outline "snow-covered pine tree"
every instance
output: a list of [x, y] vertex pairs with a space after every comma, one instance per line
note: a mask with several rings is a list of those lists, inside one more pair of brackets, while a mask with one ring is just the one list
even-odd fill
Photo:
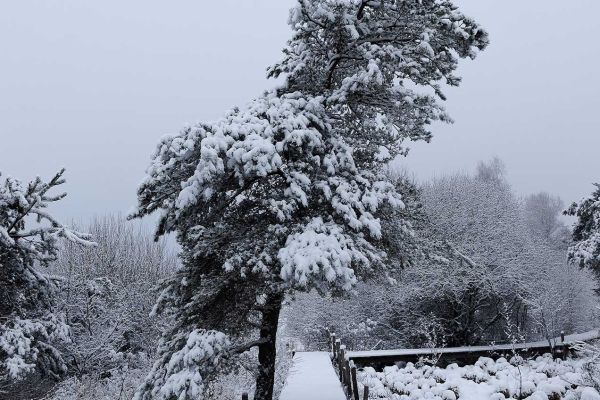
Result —
[[88, 235], [68, 229], [48, 213], [47, 208], [50, 204], [64, 198], [67, 193], [51, 194], [52, 190], [63, 183], [63, 169], [48, 182], [42, 181], [39, 177], [27, 184], [8, 176], [0, 186], [0, 381], [19, 379], [36, 369], [43, 374], [55, 376], [65, 371], [65, 365], [60, 353], [51, 343], [56, 340], [68, 340], [68, 328], [61, 315], [53, 312], [52, 307], [55, 283], [52, 278], [40, 271], [38, 267], [46, 265], [56, 259], [60, 238], [84, 245], [91, 245]]
[[592, 195], [584, 199], [579, 203], [573, 203], [564, 213], [578, 218], [573, 230], [573, 239], [575, 243], [568, 249], [568, 257], [570, 261], [581, 267], [587, 267], [593, 270], [600, 276], [600, 184], [595, 184], [596, 188]]
[[459, 85], [460, 79], [454, 74], [459, 58], [472, 58], [488, 44], [487, 33], [449, 1], [429, 0], [300, 0], [291, 12], [290, 21], [294, 34], [284, 51], [284, 60], [269, 69], [269, 76], [286, 78], [280, 88], [265, 93], [243, 108], [234, 109], [218, 122], [197, 124], [161, 141], [138, 193], [139, 207], [133, 216], [139, 217], [161, 210], [157, 235], [175, 231], [182, 248], [183, 267], [167, 282], [154, 310], [172, 313], [175, 323], [163, 338], [158, 360], [136, 397], [142, 399], [198, 398], [204, 392], [208, 378], [217, 370], [235, 366], [236, 355], [258, 346], [258, 364], [255, 400], [272, 400], [276, 333], [281, 302], [288, 291], [317, 289], [322, 292], [349, 292], [359, 277], [368, 274], [386, 275], [385, 232], [377, 215], [383, 207], [403, 207], [402, 199], [381, 170], [388, 160], [405, 153], [404, 140], [430, 140], [429, 124], [434, 120], [450, 121], [438, 101], [444, 98], [440, 84]]

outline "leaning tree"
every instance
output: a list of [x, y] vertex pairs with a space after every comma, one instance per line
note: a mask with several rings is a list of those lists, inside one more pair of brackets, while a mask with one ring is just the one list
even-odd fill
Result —
[[57, 340], [69, 340], [69, 330], [62, 315], [53, 311], [53, 293], [56, 288], [56, 282], [39, 268], [55, 260], [59, 249], [59, 240], [62, 238], [81, 245], [90, 245], [89, 236], [69, 229], [53, 217], [48, 211], [48, 205], [65, 197], [66, 193], [52, 194], [53, 190], [64, 182], [63, 169], [48, 182], [42, 181], [39, 177], [27, 184], [8, 176], [0, 186], [0, 381], [22, 379], [29, 373], [36, 370], [46, 375], [56, 376], [66, 370], [65, 363], [59, 351], [52, 343]]
[[573, 239], [575, 243], [568, 249], [568, 257], [570, 261], [582, 267], [587, 267], [593, 270], [600, 278], [600, 184], [595, 184], [596, 188], [592, 195], [584, 199], [579, 203], [573, 203], [564, 213], [578, 218], [573, 230]]
[[472, 58], [488, 44], [487, 33], [448, 0], [299, 0], [291, 12], [290, 23], [294, 33], [285, 50], [283, 60], [269, 69], [268, 76], [285, 78], [278, 88], [265, 93], [243, 108], [236, 108], [216, 122], [198, 124], [160, 142], [138, 192], [138, 209], [131, 217], [139, 217], [160, 211], [157, 235], [175, 231], [182, 250], [183, 267], [166, 282], [154, 310], [172, 315], [173, 326], [164, 333], [157, 362], [136, 395], [138, 399], [199, 398], [216, 372], [235, 368], [239, 355], [258, 347], [258, 361], [255, 400], [271, 400], [273, 391], [276, 335], [281, 302], [289, 291], [315, 289], [323, 294], [350, 291], [357, 280], [372, 273], [384, 277], [391, 267], [386, 250], [386, 225], [382, 223], [380, 212], [403, 208], [403, 200], [382, 170], [388, 160], [406, 152], [405, 140], [431, 140], [429, 125], [435, 120], [450, 121], [440, 104], [443, 85], [457, 86], [461, 80], [454, 73], [460, 58]]

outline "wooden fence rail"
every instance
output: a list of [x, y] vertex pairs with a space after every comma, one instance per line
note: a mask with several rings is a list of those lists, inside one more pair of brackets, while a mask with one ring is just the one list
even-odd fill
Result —
[[[526, 357], [532, 357], [549, 353], [558, 358], [564, 358], [575, 351], [573, 347], [576, 343], [593, 340], [600, 338], [600, 330], [596, 329], [582, 334], [566, 335], [561, 332], [560, 337], [544, 341], [508, 344], [501, 344], [486, 346], [470, 346], [451, 348], [430, 348], [363, 351], [349, 351], [344, 347], [344, 356], [356, 367], [361, 368], [365, 366], [369, 366], [379, 370], [386, 366], [392, 365], [398, 362], [416, 362], [422, 357], [436, 356], [441, 364], [456, 363], [460, 365], [471, 364], [481, 357], [497, 358], [514, 353], [518, 353]], [[341, 340], [327, 330], [329, 336], [336, 344]]]

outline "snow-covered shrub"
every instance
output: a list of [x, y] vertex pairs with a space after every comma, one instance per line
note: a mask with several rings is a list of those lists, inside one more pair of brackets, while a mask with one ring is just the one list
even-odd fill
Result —
[[88, 374], [79, 376], [75, 375], [69, 377], [54, 387], [46, 396], [43, 400], [130, 400], [139, 385], [151, 367], [152, 361], [142, 353], [137, 355], [129, 355], [130, 359], [127, 363], [123, 363], [120, 368], [113, 369], [110, 375], [106, 375]]
[[[249, 393], [251, 396], [255, 389], [256, 379], [256, 372], [253, 366], [257, 353], [257, 349], [253, 349], [240, 358], [241, 367], [232, 369], [231, 372], [225, 372], [209, 382], [205, 393], [206, 399], [233, 400], [239, 400], [243, 393]], [[306, 350], [300, 342], [288, 335], [287, 326], [286, 322], [282, 321], [277, 337], [277, 358], [275, 368], [275, 381], [273, 395], [273, 399], [278, 399], [282, 389], [289, 374], [294, 352]]]
[[525, 360], [521, 363], [516, 364], [501, 358], [495, 361], [489, 358], [482, 357], [475, 364], [462, 367], [452, 364], [444, 368], [435, 367], [426, 365], [418, 368], [410, 362], [403, 369], [396, 366], [387, 367], [381, 372], [377, 372], [371, 368], [366, 368], [358, 373], [360, 391], [364, 385], [370, 386], [369, 399], [389, 399], [397, 400], [420, 399], [443, 399], [447, 400], [466, 399], [488, 400], [519, 399], [535, 400], [539, 399], [550, 400], [595, 400], [600, 399], [600, 393], [586, 384], [583, 367], [586, 359], [562, 361], [553, 359], [549, 354], [532, 360]]
[[585, 356], [585, 360], [582, 366], [583, 374], [585, 383], [600, 392], [600, 340], [589, 343], [577, 343], [575, 347], [577, 351]]

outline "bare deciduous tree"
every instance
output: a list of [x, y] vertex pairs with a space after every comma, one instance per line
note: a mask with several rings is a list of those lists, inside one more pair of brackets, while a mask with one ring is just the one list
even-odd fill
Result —
[[131, 222], [117, 215], [110, 215], [96, 218], [84, 227], [94, 234], [97, 246], [93, 248], [82, 248], [66, 243], [60, 250], [58, 260], [52, 267], [55, 274], [63, 277], [60, 308], [65, 314], [71, 329], [72, 343], [67, 346], [71, 371], [79, 376], [89, 374], [107, 377], [127, 363], [128, 359], [141, 353], [152, 358], [155, 352], [161, 325], [161, 320], [149, 317], [156, 295], [154, 288], [160, 280], [175, 270], [178, 262], [175, 252], [164, 239], [154, 243], [151, 235], [139, 223]]

